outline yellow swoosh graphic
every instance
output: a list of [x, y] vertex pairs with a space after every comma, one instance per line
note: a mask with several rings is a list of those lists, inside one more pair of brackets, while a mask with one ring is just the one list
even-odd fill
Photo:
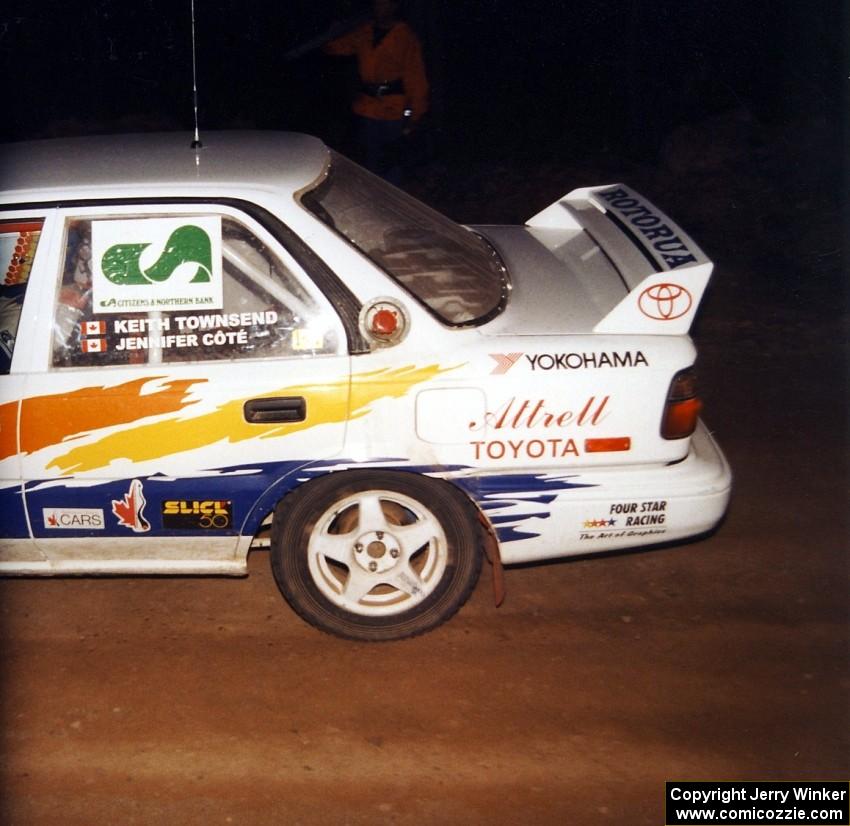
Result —
[[372, 404], [381, 398], [400, 398], [414, 386], [455, 368], [441, 368], [438, 364], [424, 367], [387, 368], [360, 374], [329, 384], [291, 386], [270, 391], [263, 396], [303, 396], [307, 401], [307, 417], [305, 421], [292, 423], [249, 424], [243, 417], [244, 402], [256, 396], [231, 400], [209, 413], [187, 416], [190, 411], [158, 422], [124, 428], [90, 444], [78, 446], [51, 461], [47, 469], [55, 468], [63, 473], [82, 472], [104, 467], [116, 459], [144, 462], [181, 452], [209, 446], [218, 442], [235, 443], [250, 439], [286, 436], [323, 424], [336, 424], [364, 416], [370, 412]]

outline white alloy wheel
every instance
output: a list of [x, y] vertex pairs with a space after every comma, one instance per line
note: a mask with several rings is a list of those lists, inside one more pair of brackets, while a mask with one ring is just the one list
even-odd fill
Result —
[[307, 620], [322, 629], [346, 637], [371, 640], [396, 639], [424, 632], [450, 617], [467, 598], [477, 580], [481, 563], [478, 528], [473, 507], [447, 483], [408, 473], [353, 471], [325, 476], [298, 489], [283, 500], [276, 510], [272, 533], [272, 563], [277, 583], [290, 604]]
[[351, 495], [329, 509], [318, 520], [307, 547], [309, 569], [317, 588], [332, 602], [349, 611], [366, 616], [382, 616], [408, 610], [431, 594], [445, 572], [447, 561], [447, 540], [439, 521], [429, 509], [411, 498], [392, 491], [370, 490]]

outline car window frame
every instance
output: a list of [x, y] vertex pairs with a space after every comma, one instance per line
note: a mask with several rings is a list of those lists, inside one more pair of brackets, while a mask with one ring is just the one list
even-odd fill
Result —
[[[111, 368], [138, 365], [170, 367], [181, 363], [206, 364], [217, 362], [245, 363], [254, 361], [347, 355], [343, 327], [336, 309], [291, 254], [277, 246], [277, 241], [245, 214], [228, 208], [196, 208], [169, 206], [144, 210], [135, 206], [82, 210], [63, 210], [60, 215], [59, 280], [52, 278], [57, 297], [51, 302], [53, 341], [50, 369], [62, 371], [95, 367]], [[198, 224], [221, 236], [223, 304], [213, 309], [174, 307], [160, 312], [148, 310], [100, 313], [93, 310], [90, 280], [84, 293], [69, 280], [69, 259], [82, 237], [96, 253], [94, 232], [96, 225], [121, 234], [121, 225], [143, 227], [148, 220], [152, 226]], [[203, 325], [178, 329], [173, 318], [199, 316], [209, 319], [211, 313], [225, 317], [243, 312], [235, 302], [237, 293], [245, 291], [263, 302], [262, 314], [275, 309], [276, 322], [253, 321], [267, 334], [259, 339], [245, 328], [238, 333], [244, 340], [200, 343], [198, 339], [212, 336]], [[286, 319], [293, 310], [302, 320], [300, 327], [321, 321], [328, 336], [323, 347], [304, 342], [296, 347], [290, 339]], [[120, 333], [111, 325], [121, 319], [127, 324], [165, 320], [165, 327], [130, 326]], [[163, 329], [171, 339], [195, 340], [192, 343], [157, 345]], [[251, 246], [261, 258], [254, 261], [239, 245], [240, 238]], [[269, 280], [262, 260], [278, 274]], [[89, 329], [76, 341], [84, 318]], [[89, 351], [84, 344], [97, 343], [97, 348]], [[257, 316], [258, 306], [246, 314]], [[163, 286], [172, 296], [172, 288]], [[253, 261], [255, 274], [250, 276]]]
[[499, 300], [486, 312], [462, 321], [453, 321], [445, 316], [424, 297], [398, 277], [396, 273], [350, 238], [337, 226], [336, 222], [319, 201], [321, 191], [332, 184], [333, 163], [341, 160], [368, 176], [375, 177], [349, 159], [332, 151], [330, 164], [322, 177], [296, 193], [296, 201], [303, 210], [342, 240], [352, 249], [389, 278], [410, 296], [445, 328], [453, 329], [474, 328], [483, 326], [503, 313], [507, 306], [512, 287], [510, 273], [500, 253], [488, 238], [470, 226], [458, 224], [443, 214], [408, 193], [403, 192], [404, 196], [418, 203], [424, 214], [432, 214], [440, 221], [450, 222], [458, 228], [475, 236], [487, 247], [501, 269]]
[[44, 304], [46, 294], [52, 292], [52, 284], [45, 286], [45, 280], [38, 275], [45, 266], [49, 267], [53, 246], [56, 210], [54, 205], [33, 204], [1, 204], [0, 209], [0, 221], [27, 221], [42, 220], [41, 236], [35, 253], [18, 323], [18, 332], [9, 372], [1, 375], [0, 379], [9, 376], [28, 374], [35, 369], [43, 369], [38, 357], [37, 337], [19, 332], [23, 330], [36, 329], [41, 322], [41, 311]]
[[[250, 218], [290, 255], [327, 301], [340, 320], [346, 338], [348, 355], [366, 354], [373, 350], [360, 328], [359, 320], [362, 304], [338, 276], [298, 234], [267, 208], [246, 199], [229, 197], [187, 196], [157, 196], [148, 197], [60, 199], [0, 205], [0, 217], [7, 213], [15, 215], [27, 212], [39, 212], [46, 217], [51, 211], [63, 227], [67, 213], [75, 210], [120, 208], [135, 209], [162, 207], [165, 211], [169, 205], [203, 208], [214, 211], [219, 208]], [[49, 289], [55, 288], [55, 281], [51, 281]], [[45, 365], [51, 362], [49, 354]], [[55, 246], [49, 238], [51, 249]], [[58, 222], [51, 221], [51, 228]], [[41, 249], [45, 240], [42, 236]]]

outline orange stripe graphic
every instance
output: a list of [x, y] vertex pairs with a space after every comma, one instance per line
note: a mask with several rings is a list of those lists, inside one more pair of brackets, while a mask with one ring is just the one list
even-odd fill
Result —
[[21, 416], [26, 425], [22, 430], [22, 452], [27, 455], [47, 446], [82, 437], [95, 430], [132, 422], [146, 417], [176, 412], [195, 402], [188, 400], [186, 391], [194, 384], [206, 381], [205, 379], [192, 379], [168, 382], [153, 392], [142, 394], [141, 390], [147, 384], [164, 377], [148, 377], [109, 387], [97, 386], [83, 388], [69, 393], [24, 398]]
[[17, 417], [18, 401], [12, 401], [0, 405], [0, 460], [13, 456], [17, 453]]

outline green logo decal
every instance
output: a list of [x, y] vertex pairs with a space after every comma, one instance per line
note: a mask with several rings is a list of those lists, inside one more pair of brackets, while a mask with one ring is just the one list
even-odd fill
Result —
[[151, 244], [145, 243], [117, 244], [107, 249], [101, 260], [102, 274], [112, 283], [118, 285], [146, 285], [165, 282], [179, 266], [186, 263], [198, 264], [198, 268], [190, 283], [207, 283], [211, 281], [212, 257], [210, 238], [204, 230], [195, 225], [183, 225], [171, 233], [158, 260], [145, 271], [140, 268], [140, 259], [142, 254]]

